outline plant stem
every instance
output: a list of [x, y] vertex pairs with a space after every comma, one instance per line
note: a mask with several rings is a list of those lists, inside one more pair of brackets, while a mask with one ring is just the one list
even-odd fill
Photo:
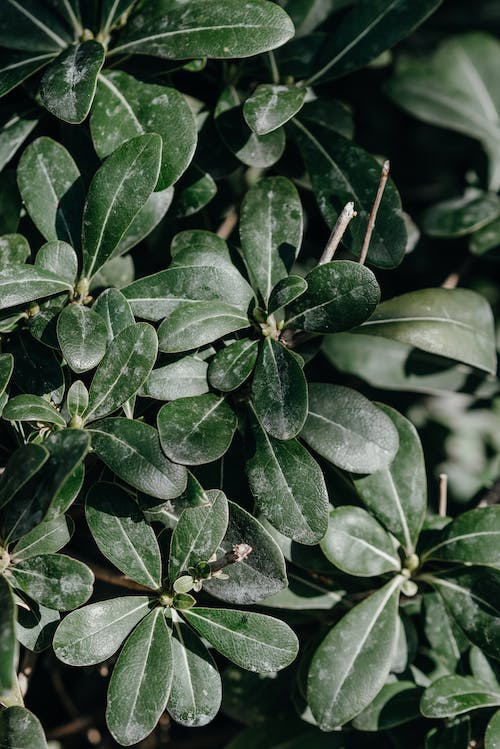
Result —
[[235, 209], [233, 207], [217, 230], [217, 236], [225, 240], [229, 238], [238, 221], [238, 216]]
[[275, 57], [273, 52], [269, 50], [268, 55], [272, 78], [272, 82], [276, 85], [280, 83], [280, 76]]
[[229, 565], [243, 561], [252, 551], [252, 547], [244, 543], [242, 544], [237, 544], [233, 545], [232, 549], [224, 554], [224, 556], [217, 560], [209, 563], [212, 574], [220, 571]]
[[322, 265], [331, 261], [345, 233], [350, 222], [357, 214], [354, 208], [354, 203], [349, 201], [345, 206], [340, 214], [327, 242], [326, 246], [320, 259], [318, 265]]
[[360, 264], [364, 264], [367, 254], [372, 234], [375, 227], [376, 218], [388, 178], [390, 169], [390, 163], [387, 159], [383, 165], [379, 184], [375, 199], [369, 219], [359, 261]]
[[445, 473], [441, 473], [439, 476], [439, 508], [438, 512], [440, 517], [446, 517], [447, 509], [447, 487], [448, 475]]

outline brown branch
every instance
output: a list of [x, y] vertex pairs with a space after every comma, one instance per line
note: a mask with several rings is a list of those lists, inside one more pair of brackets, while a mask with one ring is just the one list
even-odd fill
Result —
[[350, 222], [357, 214], [354, 208], [354, 203], [349, 201], [345, 206], [340, 214], [327, 242], [326, 246], [320, 259], [318, 264], [321, 265], [331, 261], [341, 241]]
[[446, 517], [447, 509], [447, 489], [448, 475], [445, 473], [441, 473], [439, 476], [439, 508], [438, 513], [440, 517]]
[[377, 215], [390, 171], [390, 163], [387, 159], [383, 165], [379, 184], [375, 199], [369, 219], [359, 261], [360, 264], [364, 264], [368, 251], [371, 238], [375, 225]]
[[238, 215], [235, 209], [233, 207], [216, 232], [219, 237], [225, 240], [227, 240], [231, 234], [235, 227], [238, 221]]
[[243, 561], [252, 551], [252, 547], [245, 543], [233, 545], [231, 550], [227, 552], [218, 560], [209, 563], [212, 574], [220, 571], [227, 566]]
[[118, 574], [84, 558], [72, 552], [65, 552], [87, 565], [92, 571], [96, 579], [112, 585], [138, 591], [152, 593], [151, 589], [137, 583], [126, 576]]

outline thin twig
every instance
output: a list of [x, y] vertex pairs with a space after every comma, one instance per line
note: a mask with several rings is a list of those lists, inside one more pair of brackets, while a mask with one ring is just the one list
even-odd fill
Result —
[[270, 65], [272, 80], [273, 84], [277, 85], [280, 81], [280, 76], [275, 57], [273, 51], [268, 51], [268, 57]]
[[447, 511], [447, 489], [448, 475], [445, 473], [441, 473], [439, 476], [439, 508], [438, 512], [440, 517], [446, 517]]
[[217, 236], [225, 240], [229, 238], [238, 221], [238, 216], [235, 209], [233, 207], [222, 223], [217, 231]]
[[375, 225], [377, 215], [390, 171], [390, 163], [387, 159], [383, 165], [379, 184], [375, 199], [369, 219], [359, 261], [360, 264], [364, 264], [367, 254], [371, 238]]
[[328, 240], [328, 241], [318, 264], [321, 265], [331, 261], [335, 253], [350, 222], [357, 214], [354, 208], [354, 203], [349, 201], [345, 206], [340, 214]]
[[117, 574], [99, 565], [71, 552], [70, 556], [77, 559], [87, 565], [92, 571], [96, 579], [109, 584], [138, 591], [151, 593], [151, 590], [145, 586], [137, 583], [126, 576]]
[[69, 722], [50, 730], [47, 735], [47, 738], [52, 741], [58, 740], [73, 735], [83, 732], [94, 726], [97, 716], [85, 716], [79, 717]]
[[464, 274], [469, 271], [470, 268], [473, 264], [476, 258], [468, 257], [457, 270], [450, 273], [446, 278], [441, 285], [441, 288], [450, 289], [456, 288]]
[[233, 545], [231, 550], [225, 553], [221, 558], [209, 563], [212, 574], [220, 571], [227, 566], [243, 561], [252, 551], [252, 547], [245, 543]]

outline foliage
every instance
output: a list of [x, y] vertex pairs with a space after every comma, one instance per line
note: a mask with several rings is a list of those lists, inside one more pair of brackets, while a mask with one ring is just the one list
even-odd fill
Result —
[[[500, 746], [500, 510], [495, 495], [473, 496], [499, 478], [495, 316], [499, 298], [487, 281], [500, 241], [498, 40], [484, 32], [425, 36], [432, 19], [456, 16], [437, 0], [92, 0], [4, 0], [0, 5], [0, 196], [0, 664], [0, 745], [9, 749], [41, 749], [60, 734], [40, 694], [49, 682], [60, 696], [67, 673], [80, 685], [64, 703], [71, 714], [100, 711], [98, 743], [159, 746], [172, 719], [172, 732], [208, 725], [221, 711], [248, 727], [223, 733], [228, 749], [374, 746], [372, 732], [386, 745], [466, 748], [472, 739], [490, 749]], [[478, 141], [486, 156], [473, 149], [475, 176], [414, 210], [424, 239], [414, 250], [416, 227], [380, 153], [386, 150], [353, 138], [353, 115], [343, 100], [359, 78], [384, 70], [384, 99], [407, 112], [409, 127], [449, 128]], [[465, 288], [420, 269], [411, 283], [403, 276], [445, 240], [483, 269]], [[479, 413], [465, 450], [432, 448], [436, 423], [457, 439]], [[458, 489], [470, 446], [484, 456], [483, 472]], [[449, 506], [442, 481], [439, 512], [433, 478], [439, 460], [452, 467]]]

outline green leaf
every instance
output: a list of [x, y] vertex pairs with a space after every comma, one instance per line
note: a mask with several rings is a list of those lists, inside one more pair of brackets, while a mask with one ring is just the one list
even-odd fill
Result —
[[172, 212], [176, 218], [186, 218], [196, 213], [205, 207], [216, 196], [218, 189], [216, 183], [210, 174], [199, 169], [196, 165], [192, 165], [180, 181], [177, 188], [172, 208]]
[[163, 406], [158, 413], [157, 422], [162, 449], [171, 460], [188, 465], [197, 465], [211, 462], [221, 457], [229, 449], [237, 424], [237, 417], [224, 398], [209, 394], [179, 399]]
[[222, 695], [221, 680], [216, 666], [209, 652], [200, 639], [176, 616], [173, 621], [172, 653], [174, 677], [167, 708], [169, 713], [176, 723], [190, 727], [206, 726], [217, 714], [221, 703]]
[[429, 718], [443, 718], [458, 715], [475, 709], [500, 705], [500, 689], [496, 691], [490, 689], [480, 681], [473, 678], [474, 677], [454, 676], [445, 676], [432, 683], [426, 690], [421, 701], [420, 708], [423, 715]]
[[183, 573], [187, 573], [190, 568], [201, 562], [207, 562], [217, 550], [225, 535], [228, 523], [228, 500], [222, 491], [215, 490], [207, 493], [208, 504], [200, 507], [186, 508], [182, 513], [172, 535], [168, 566], [168, 573], [171, 584]]
[[430, 353], [456, 360], [493, 374], [496, 372], [496, 356], [491, 308], [485, 298], [470, 290], [461, 288], [455, 289], [434, 288], [416, 290], [381, 303], [370, 319], [359, 328], [360, 333], [393, 339]]
[[0, 576], [0, 696], [12, 688], [13, 677], [17, 664], [17, 655], [15, 625], [15, 609], [14, 602], [10, 587], [5, 576]]
[[160, 135], [164, 144], [157, 190], [163, 190], [176, 182], [192, 160], [197, 142], [196, 121], [184, 96], [173, 88], [145, 83], [121, 71], [109, 71], [99, 76], [99, 83], [90, 121], [91, 134], [96, 151], [101, 159], [109, 155], [125, 142], [136, 136], [146, 133], [156, 133]]
[[0, 396], [4, 393], [9, 383], [13, 371], [14, 363], [14, 359], [11, 353], [6, 353], [4, 354], [0, 354]]
[[40, 95], [43, 103], [49, 112], [65, 122], [76, 124], [83, 122], [89, 113], [96, 89], [98, 74], [104, 62], [105, 54], [105, 49], [98, 41], [92, 39], [69, 46], [51, 63], [42, 76], [40, 87]]
[[126, 575], [140, 584], [152, 589], [158, 589], [161, 585], [161, 559], [159, 547], [153, 529], [145, 520], [138, 506], [121, 487], [110, 483], [101, 482], [94, 485], [88, 493], [86, 503], [86, 519], [93, 536], [102, 554]]
[[122, 236], [116, 251], [116, 257], [127, 252], [148, 236], [164, 217], [171, 205], [174, 194], [173, 186], [168, 188], [152, 193], [142, 208], [132, 221], [128, 228]]
[[258, 342], [244, 338], [232, 343], [219, 351], [211, 360], [208, 369], [208, 378], [211, 386], [224, 392], [229, 392], [237, 389], [248, 379], [254, 368], [258, 353]]
[[209, 302], [190, 302], [181, 304], [168, 315], [158, 329], [159, 345], [160, 351], [168, 353], [177, 353], [201, 347], [235, 331], [243, 329], [250, 326], [247, 314], [242, 312], [238, 307], [219, 301], [211, 301]]
[[303, 611], [330, 610], [341, 600], [346, 591], [340, 590], [331, 590], [327, 584], [299, 574], [290, 573], [288, 587], [265, 599], [265, 606], [278, 609]]
[[9, 400], [3, 411], [3, 418], [12, 421], [18, 421], [39, 422], [51, 424], [52, 423], [64, 428], [66, 424], [65, 420], [57, 410], [47, 401], [39, 396], [19, 395]]
[[320, 545], [328, 560], [344, 572], [350, 575], [365, 577], [370, 577], [401, 569], [401, 563], [389, 535], [375, 519], [364, 509], [352, 506], [344, 506], [331, 511], [327, 531]]
[[230, 552], [235, 544], [246, 543], [252, 548], [252, 552], [244, 559], [237, 563], [227, 566], [224, 570], [225, 579], [215, 577], [204, 583], [204, 589], [220, 600], [241, 605], [247, 605], [266, 600], [270, 596], [285, 588], [287, 581], [284, 559], [280, 549], [270, 534], [258, 520], [234, 502], [229, 502], [229, 524], [225, 535], [217, 552], [217, 557]]
[[7, 234], [0, 237], [0, 262], [2, 267], [9, 265], [20, 265], [24, 264], [31, 254], [29, 244], [25, 237], [19, 234]]
[[43, 53], [10, 51], [2, 50], [0, 57], [0, 96], [4, 96], [37, 71], [53, 60], [57, 52]]
[[58, 318], [57, 325], [57, 335], [63, 356], [71, 369], [78, 374], [87, 371], [96, 367], [104, 356], [108, 337], [105, 323], [99, 315], [93, 310], [80, 304], [71, 304], [64, 308]]
[[499, 749], [500, 745], [500, 711], [497, 711], [490, 720], [486, 729], [485, 738], [485, 749]]
[[235, 268], [226, 242], [216, 234], [202, 230], [187, 230], [176, 234], [172, 241], [170, 251], [172, 258], [172, 266], [182, 266], [195, 267], [204, 266], [208, 267], [215, 266], [226, 270]]
[[471, 642], [483, 650], [485, 654], [500, 660], [500, 644], [496, 635], [498, 628], [498, 622], [500, 615], [500, 572], [486, 567], [475, 567], [471, 566], [439, 573], [439, 576], [426, 574], [423, 578], [435, 588], [442, 598], [449, 612]]
[[223, 142], [232, 153], [244, 164], [248, 166], [264, 168], [270, 167], [280, 159], [284, 151], [286, 139], [284, 129], [280, 128], [264, 135], [258, 135], [251, 131], [245, 121], [239, 95], [234, 87], [230, 86], [222, 92], [217, 104], [214, 114], [217, 130]]
[[500, 219], [496, 219], [475, 232], [470, 238], [469, 245], [469, 249], [472, 254], [480, 256], [496, 249], [500, 244]]
[[410, 60], [398, 70], [388, 84], [388, 93], [398, 105], [423, 121], [442, 127], [454, 130], [479, 140], [487, 154], [490, 164], [490, 189], [496, 191], [500, 186], [500, 160], [498, 154], [500, 139], [499, 117], [500, 109], [500, 99], [494, 81], [500, 58], [500, 45], [497, 39], [485, 33], [469, 33], [447, 39], [440, 45], [432, 57]]
[[243, 108], [243, 113], [248, 126], [258, 135], [264, 135], [277, 129], [293, 117], [302, 107], [306, 94], [306, 88], [288, 85], [278, 85], [264, 84], [258, 86], [253, 93], [245, 102]]
[[309, 385], [309, 415], [300, 435], [314, 450], [340, 468], [355, 473], [371, 473], [385, 468], [391, 464], [397, 454], [398, 446], [398, 433], [389, 417], [359, 393], [346, 387], [319, 383]]
[[84, 188], [79, 170], [70, 154], [62, 145], [44, 135], [30, 144], [25, 150], [19, 162], [17, 173], [18, 186], [27, 210], [34, 223], [46, 240], [63, 240], [73, 247], [79, 248], [82, 222], [82, 214], [84, 199]]
[[82, 381], [78, 380], [71, 385], [67, 392], [66, 405], [70, 419], [74, 417], [81, 417], [85, 411], [88, 405], [88, 392], [86, 386]]
[[162, 401], [169, 401], [181, 398], [201, 395], [208, 392], [207, 374], [208, 364], [195, 356], [185, 356], [178, 361], [153, 370], [142, 387], [140, 395]]
[[335, 333], [352, 328], [362, 323], [371, 316], [380, 300], [380, 289], [373, 273], [363, 265], [347, 260], [341, 260], [317, 266], [306, 277], [307, 289], [288, 309], [285, 325], [291, 328], [320, 333]]
[[60, 554], [44, 554], [32, 557], [9, 568], [9, 574], [13, 579], [15, 587], [20, 589], [37, 602], [47, 607], [59, 610], [68, 610], [73, 609], [86, 602], [92, 593], [94, 576], [90, 569], [83, 563], [70, 557]]
[[470, 720], [467, 715], [465, 718], [448, 721], [448, 724], [441, 727], [432, 729], [426, 736], [425, 749], [447, 749], [451, 747], [458, 749], [468, 749], [470, 744], [471, 732]]
[[500, 213], [500, 200], [497, 195], [481, 191], [470, 187], [462, 197], [451, 199], [435, 204], [425, 212], [422, 221], [422, 229], [426, 234], [436, 237], [459, 237], [470, 234], [485, 226], [497, 218]]
[[60, 620], [60, 613], [29, 600], [29, 610], [23, 606], [18, 606], [18, 619], [16, 625], [16, 635], [20, 643], [26, 648], [34, 652], [40, 652], [51, 646], [54, 633], [57, 626]]
[[315, 63], [316, 73], [310, 78], [309, 83], [334, 79], [345, 75], [366, 65], [408, 35], [439, 7], [443, 0], [423, 0], [416, 4], [410, 0], [363, 0], [347, 13], [329, 41], [327, 48]]
[[118, 289], [112, 288], [108, 288], [100, 294], [92, 308], [105, 322], [107, 333], [107, 337], [110, 342], [119, 333], [127, 327], [134, 324], [135, 320], [131, 308], [123, 294]]
[[11, 265], [0, 270], [0, 309], [5, 309], [57, 294], [66, 293], [72, 290], [72, 285], [50, 272], [32, 265]]
[[303, 225], [302, 207], [298, 193], [292, 182], [282, 177], [262, 178], [246, 195], [241, 208], [240, 233], [243, 253], [254, 287], [262, 292], [263, 300], [267, 302], [274, 286], [282, 279], [288, 276], [299, 250], [302, 241]]
[[269, 297], [268, 308], [269, 313], [271, 314], [281, 309], [292, 302], [303, 294], [307, 289], [307, 281], [303, 278], [299, 276], [289, 276], [280, 280], [273, 289]]
[[296, 440], [279, 441], [268, 435], [256, 418], [251, 420], [251, 424], [255, 447], [246, 465], [249, 485], [258, 507], [268, 520], [284, 535], [302, 544], [315, 544], [323, 537], [327, 529], [329, 504], [327, 490], [321, 469], [306, 449]]
[[92, 444], [94, 450], [108, 467], [119, 477], [149, 496], [165, 500], [177, 497], [186, 489], [187, 476], [185, 467], [172, 464], [161, 451], [158, 434], [154, 428], [143, 422], [125, 418], [111, 418], [96, 422], [91, 428]]
[[119, 744], [127, 746], [134, 745], [149, 735], [156, 725], [166, 706], [172, 684], [173, 672], [171, 634], [162, 609], [155, 609], [143, 619], [127, 640], [118, 658], [109, 684], [106, 720], [110, 732]]
[[[380, 178], [381, 167], [373, 157], [347, 139], [325, 127], [308, 121], [293, 119], [293, 133], [297, 140], [309, 174], [316, 199], [326, 221], [332, 230], [340, 213], [347, 202], [354, 201], [357, 217], [349, 225], [348, 233], [350, 240], [349, 253], [355, 257], [359, 257]], [[378, 213], [367, 256], [368, 262], [379, 268], [395, 268], [402, 260], [406, 251], [407, 232], [402, 212], [400, 197], [394, 184], [389, 177]]]
[[28, 332], [20, 331], [18, 335], [11, 340], [10, 351], [13, 355], [15, 363], [13, 375], [13, 381], [21, 392], [48, 397], [54, 403], [59, 405], [62, 401], [65, 387], [63, 374], [61, 366], [54, 353], [44, 345], [37, 342]]
[[398, 576], [346, 614], [328, 634], [314, 654], [308, 675], [308, 701], [313, 714], [322, 730], [330, 731], [352, 719], [368, 706], [382, 687], [389, 673], [397, 636], [399, 590], [403, 579]]
[[[5, 166], [11, 160], [21, 145], [28, 137], [37, 125], [39, 121], [39, 111], [31, 106], [16, 106], [4, 107], [0, 116], [1, 122], [0, 145], [0, 172]], [[2, 73], [0, 69], [0, 90], [1, 84]]]
[[232, 610], [195, 607], [196, 608], [183, 612], [183, 616], [194, 629], [215, 648], [227, 658], [243, 668], [261, 673], [280, 670], [286, 667], [295, 659], [298, 649], [298, 642], [294, 633], [284, 622], [262, 614]]
[[425, 634], [434, 652], [449, 669], [451, 673], [455, 671], [462, 652], [469, 647], [468, 641], [462, 631], [450, 616], [440, 596], [436, 593], [427, 593], [424, 597], [424, 603], [425, 619], [424, 624]]
[[83, 463], [79, 463], [76, 467], [63, 482], [58, 490], [46, 516], [44, 520], [51, 520], [66, 512], [77, 498], [83, 485], [85, 477], [85, 467]]
[[498, 662], [487, 658], [485, 654], [476, 646], [471, 647], [469, 653], [469, 661], [473, 676], [479, 681], [487, 685], [494, 690], [498, 690], [500, 683], [500, 666]]
[[146, 615], [151, 607], [151, 599], [144, 596], [124, 596], [91, 604], [71, 613], [63, 619], [56, 632], [53, 645], [56, 656], [66, 664], [82, 666], [100, 663], [113, 655], [130, 632]]
[[0, 745], [6, 749], [47, 749], [47, 745], [41, 724], [35, 715], [25, 708], [20, 706], [13, 706], [0, 711]]
[[206, 262], [200, 258], [195, 266], [192, 264], [180, 265], [178, 260], [175, 266], [155, 274], [139, 279], [123, 290], [124, 295], [128, 300], [135, 315], [151, 320], [160, 320], [171, 314], [175, 309], [189, 302], [220, 302], [246, 313], [253, 294], [248, 284], [234, 267], [220, 267], [211, 256]]
[[27, 443], [19, 447], [10, 457], [0, 478], [0, 508], [7, 504], [15, 495], [40, 469], [49, 458], [49, 451], [42, 445]]
[[277, 47], [286, 42], [294, 33], [293, 23], [282, 9], [265, 0], [248, 0], [243, 6], [239, 0], [191, 0], [189, 7], [164, 0], [134, 15], [113, 53], [147, 54], [169, 59], [220, 58], [249, 57]]
[[45, 4], [41, 4], [34, 0], [25, 0], [22, 4], [15, 0], [6, 0], [0, 11], [0, 42], [2, 46], [25, 50], [59, 51], [72, 41], [69, 31]]
[[399, 435], [399, 445], [396, 455], [390, 464], [384, 468], [366, 476], [353, 477], [356, 489], [364, 504], [397, 539], [409, 554], [413, 553], [425, 516], [427, 501], [427, 481], [423, 451], [417, 431], [411, 422], [389, 406], [378, 404], [379, 409], [390, 418]]
[[352, 111], [351, 107], [343, 102], [329, 98], [320, 98], [306, 103], [301, 111], [300, 120], [307, 120], [322, 126], [349, 139], [354, 138], [354, 127]]
[[356, 730], [373, 732], [389, 730], [398, 726], [420, 718], [419, 702], [423, 690], [410, 681], [397, 681], [383, 685], [381, 690], [368, 707], [359, 714], [353, 721], [353, 726]]
[[137, 323], [122, 330], [112, 341], [93, 378], [89, 392], [89, 404], [85, 416], [86, 422], [94, 421], [115, 411], [137, 392], [152, 370], [157, 354], [157, 343], [156, 332], [151, 325], [144, 323]]
[[307, 416], [308, 401], [307, 384], [302, 369], [295, 356], [281, 344], [269, 337], [264, 340], [258, 357], [252, 384], [252, 399], [255, 411], [263, 427], [271, 436], [281, 440], [287, 440], [296, 436], [302, 428]]
[[100, 27], [102, 31], [108, 32], [120, 22], [120, 17], [125, 14], [127, 16], [135, 0], [104, 0], [102, 4], [101, 25]]
[[95, 174], [90, 185], [84, 209], [82, 234], [83, 256], [83, 273], [90, 278], [111, 258], [116, 254], [120, 241], [133, 220], [145, 204], [156, 186], [159, 172], [162, 146], [161, 138], [157, 134], [149, 133], [132, 138], [115, 150]]
[[11, 553], [11, 558], [13, 562], [23, 561], [42, 554], [55, 554], [70, 541], [74, 526], [71, 519], [62, 515], [52, 520], [46, 521], [39, 524], [28, 533], [20, 538]]
[[35, 266], [39, 267], [58, 275], [72, 285], [75, 283], [78, 269], [78, 259], [76, 254], [72, 247], [65, 242], [57, 240], [53, 240], [43, 245], [37, 253], [35, 260]]
[[444, 529], [435, 541], [431, 548], [425, 549], [422, 555], [424, 559], [440, 560], [448, 562], [454, 562], [500, 567], [500, 506], [490, 506], [471, 510], [460, 515]]

